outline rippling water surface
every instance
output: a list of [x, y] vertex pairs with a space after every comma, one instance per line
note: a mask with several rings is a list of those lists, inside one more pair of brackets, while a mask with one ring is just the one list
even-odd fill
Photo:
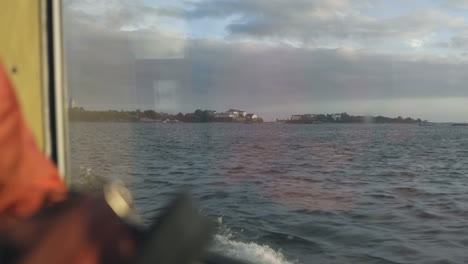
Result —
[[197, 124], [118, 123], [71, 123], [72, 172], [75, 178], [97, 175], [109, 179], [121, 179], [127, 182], [143, 215], [148, 218], [161, 212], [177, 191], [189, 188], [205, 212], [219, 223], [214, 249], [229, 255], [260, 263], [468, 263], [468, 128], [443, 125], [426, 126], [404, 125], [327, 125], [231, 124], [223, 123]]

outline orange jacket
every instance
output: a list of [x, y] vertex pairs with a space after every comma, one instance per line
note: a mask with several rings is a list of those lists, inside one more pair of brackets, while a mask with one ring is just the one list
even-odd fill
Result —
[[21, 109], [6, 71], [0, 62], [0, 223], [4, 224], [19, 219], [29, 217], [46, 204], [53, 201], [57, 201], [61, 199], [66, 191], [65, 185], [60, 178], [58, 172], [53, 163], [44, 156], [37, 147], [21, 113]]
[[130, 259], [135, 253], [135, 241], [134, 236], [107, 204], [102, 195], [80, 195], [72, 197], [67, 197], [65, 185], [61, 180], [54, 164], [43, 155], [34, 142], [32, 134], [27, 128], [11, 83], [4, 68], [0, 62], [0, 243], [0, 250], [7, 250], [1, 246], [12, 247], [22, 254], [11, 259], [3, 260], [0, 251], [0, 262], [30, 264], [51, 263], [83, 264], [116, 263]]

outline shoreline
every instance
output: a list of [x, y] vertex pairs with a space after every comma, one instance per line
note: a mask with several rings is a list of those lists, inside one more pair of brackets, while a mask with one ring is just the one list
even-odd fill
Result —
[[[411, 125], [426, 126], [419, 123], [385, 123], [369, 122], [365, 123], [353, 122], [347, 122], [325, 123], [296, 123], [274, 122], [261, 122], [263, 123], [255, 122], [250, 123], [242, 122], [169, 122], [165, 123], [160, 121], [134, 121], [122, 120], [124, 121], [110, 120], [107, 121], [103, 120], [98, 121], [78, 120], [69, 120], [69, 123], [127, 123], [150, 124], [168, 124], [172, 125], [177, 124], [234, 124], [249, 125], [253, 124], [262, 125], [260, 124], [267, 125], [272, 125], [270, 124], [279, 125], [347, 125], [351, 124], [360, 125], [368, 125], [372, 124], [379, 125]], [[438, 124], [452, 126], [468, 126], [468, 124], [464, 125], [459, 125], [455, 123], [439, 122], [431, 122], [426, 125], [429, 126], [434, 124]]]

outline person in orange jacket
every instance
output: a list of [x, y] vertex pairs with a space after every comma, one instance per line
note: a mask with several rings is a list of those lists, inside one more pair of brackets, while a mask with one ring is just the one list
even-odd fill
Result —
[[37, 147], [21, 113], [20, 106], [14, 92], [13, 86], [4, 67], [0, 64], [0, 263], [22, 263], [26, 264], [55, 263], [82, 264], [115, 263], [125, 262], [134, 256], [136, 251], [136, 242], [135, 235], [130, 231], [109, 206], [102, 195], [74, 195], [68, 194], [65, 184], [63, 183], [55, 166]]

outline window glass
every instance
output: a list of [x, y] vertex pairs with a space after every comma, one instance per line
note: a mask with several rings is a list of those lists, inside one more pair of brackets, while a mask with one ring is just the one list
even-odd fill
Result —
[[468, 263], [468, 230], [468, 126], [468, 28], [468, 3], [455, 0], [382, 1], [378, 0], [222, 0], [107, 0], [103, 1], [67, 0], [63, 4], [65, 45], [69, 101], [72, 181], [75, 188], [98, 188], [106, 181], [120, 179], [127, 184], [144, 219], [157, 215], [180, 190], [190, 190], [205, 214], [217, 222], [218, 228], [213, 249], [227, 255], [258, 263]]

